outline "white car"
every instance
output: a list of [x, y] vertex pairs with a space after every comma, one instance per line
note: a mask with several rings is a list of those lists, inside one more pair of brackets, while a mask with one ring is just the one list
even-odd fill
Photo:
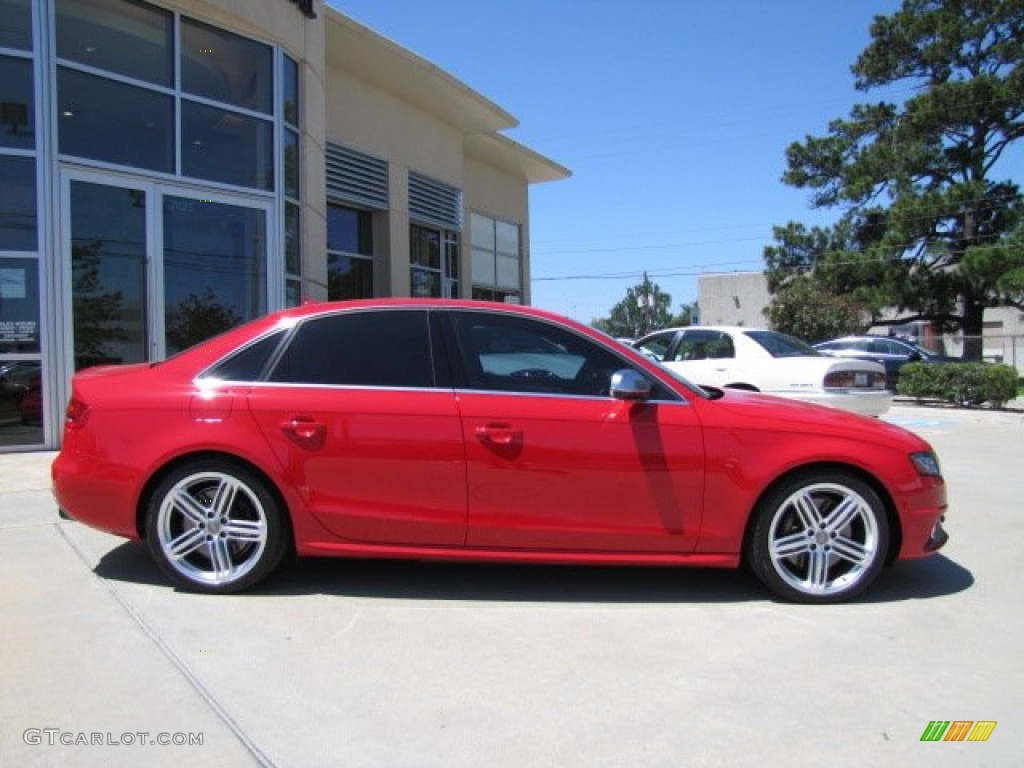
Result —
[[695, 384], [713, 387], [751, 390], [831, 406], [870, 416], [878, 416], [889, 410], [893, 394], [886, 390], [886, 376], [884, 366], [870, 361], [841, 359], [826, 356], [796, 338], [773, 331], [746, 327], [694, 326], [657, 331], [635, 342], [638, 349]]

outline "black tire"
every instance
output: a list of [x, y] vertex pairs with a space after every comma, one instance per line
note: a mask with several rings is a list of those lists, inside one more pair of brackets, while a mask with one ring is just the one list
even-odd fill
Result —
[[884, 564], [889, 544], [889, 527], [885, 507], [877, 492], [866, 482], [847, 472], [829, 471], [796, 475], [771, 490], [758, 504], [746, 546], [746, 560], [751, 569], [772, 592], [787, 600], [804, 603], [831, 603], [843, 601], [860, 593], [874, 581]]
[[291, 536], [281, 503], [262, 478], [247, 468], [223, 459], [193, 461], [175, 468], [162, 479], [154, 491], [146, 510], [146, 531], [148, 548], [158, 565], [174, 584], [189, 591], [209, 593], [231, 593], [247, 589], [270, 575], [277, 567], [290, 547]]

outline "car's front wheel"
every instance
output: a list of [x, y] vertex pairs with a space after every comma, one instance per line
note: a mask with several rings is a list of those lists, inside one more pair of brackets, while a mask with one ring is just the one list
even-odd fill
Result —
[[270, 574], [281, 562], [290, 541], [289, 531], [280, 503], [261, 478], [250, 470], [226, 460], [192, 462], [175, 468], [157, 486], [148, 505], [146, 522], [148, 547], [160, 567], [175, 584], [189, 590], [212, 593], [235, 592], [250, 587]]
[[876, 578], [884, 563], [889, 541], [888, 521], [882, 499], [869, 484], [849, 473], [835, 471], [797, 476], [784, 482], [768, 493], [758, 506], [747, 543], [747, 560], [753, 571], [770, 590], [787, 599], [807, 603], [838, 602], [860, 593]]

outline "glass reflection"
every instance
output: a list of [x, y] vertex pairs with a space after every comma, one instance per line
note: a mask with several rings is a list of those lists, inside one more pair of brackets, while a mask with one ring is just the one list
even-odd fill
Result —
[[266, 224], [264, 211], [189, 198], [164, 196], [163, 207], [166, 348], [168, 356], [266, 312]]
[[129, 166], [167, 172], [174, 172], [174, 105], [172, 97], [99, 77], [60, 67], [58, 73], [59, 148], [61, 153]]
[[41, 351], [40, 337], [39, 264], [37, 258], [0, 258], [0, 355], [37, 353]]
[[181, 65], [182, 87], [186, 92], [239, 107], [270, 114], [273, 110], [273, 54], [269, 46], [188, 18], [182, 18], [182, 56]]
[[35, 251], [37, 247], [36, 178], [35, 159], [30, 157], [0, 156], [0, 251]]
[[328, 254], [328, 299], [332, 301], [349, 299], [368, 298], [373, 297], [373, 260], [338, 254]]
[[4, 447], [40, 445], [43, 441], [43, 392], [41, 363], [37, 360], [0, 360], [0, 446]]
[[132, 78], [165, 86], [173, 86], [173, 13], [136, 0], [56, 0], [58, 57]]
[[21, 50], [32, 50], [31, 15], [31, 9], [30, 0], [0, 0], [0, 47], [4, 47]]
[[230, 111], [183, 100], [181, 107], [182, 119], [182, 171], [185, 175], [233, 185], [272, 190], [274, 182], [273, 163], [273, 125], [270, 121], [249, 117]]
[[0, 56], [0, 146], [24, 149], [32, 149], [35, 145], [35, 114], [32, 63], [28, 60], [4, 56]]
[[147, 360], [146, 305], [146, 264], [145, 193], [139, 190], [73, 181], [70, 187], [72, 299], [75, 370], [99, 364], [141, 362]]

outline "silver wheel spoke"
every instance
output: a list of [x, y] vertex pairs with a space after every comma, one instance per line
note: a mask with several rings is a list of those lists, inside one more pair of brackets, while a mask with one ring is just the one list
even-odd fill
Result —
[[212, 506], [213, 510], [218, 517], [230, 517], [230, 511], [234, 503], [234, 500], [238, 490], [238, 484], [225, 478], [219, 483], [214, 497]]
[[221, 528], [229, 540], [241, 542], [258, 542], [264, 539], [266, 532], [264, 524], [260, 521], [240, 520], [230, 520]]
[[793, 502], [794, 508], [804, 528], [815, 530], [820, 527], [821, 519], [820, 515], [812, 497], [809, 493], [801, 493]]
[[179, 512], [192, 523], [198, 525], [206, 523], [207, 511], [189, 492], [187, 488], [179, 488], [174, 493], [172, 499], [173, 508]]
[[840, 536], [832, 540], [831, 545], [833, 550], [837, 556], [858, 566], [865, 567], [869, 564], [872, 553], [872, 550], [865, 545], [845, 537]]
[[817, 591], [823, 591], [828, 583], [828, 569], [829, 557], [827, 553], [821, 549], [815, 549], [810, 552], [808, 560], [807, 581], [808, 586]]
[[827, 530], [837, 532], [841, 530], [851, 522], [860, 514], [860, 504], [859, 499], [852, 497], [847, 497], [826, 517], [825, 522]]
[[219, 580], [223, 580], [230, 576], [234, 570], [234, 566], [226, 538], [216, 536], [209, 544], [210, 554], [214, 576]]
[[778, 559], [784, 559], [803, 554], [809, 551], [810, 540], [805, 531], [801, 531], [780, 538], [773, 541], [771, 545], [771, 553], [773, 558]]
[[166, 543], [165, 548], [172, 559], [178, 560], [185, 557], [199, 549], [206, 542], [206, 536], [205, 531], [200, 528], [193, 528], [186, 531], [174, 539]]

